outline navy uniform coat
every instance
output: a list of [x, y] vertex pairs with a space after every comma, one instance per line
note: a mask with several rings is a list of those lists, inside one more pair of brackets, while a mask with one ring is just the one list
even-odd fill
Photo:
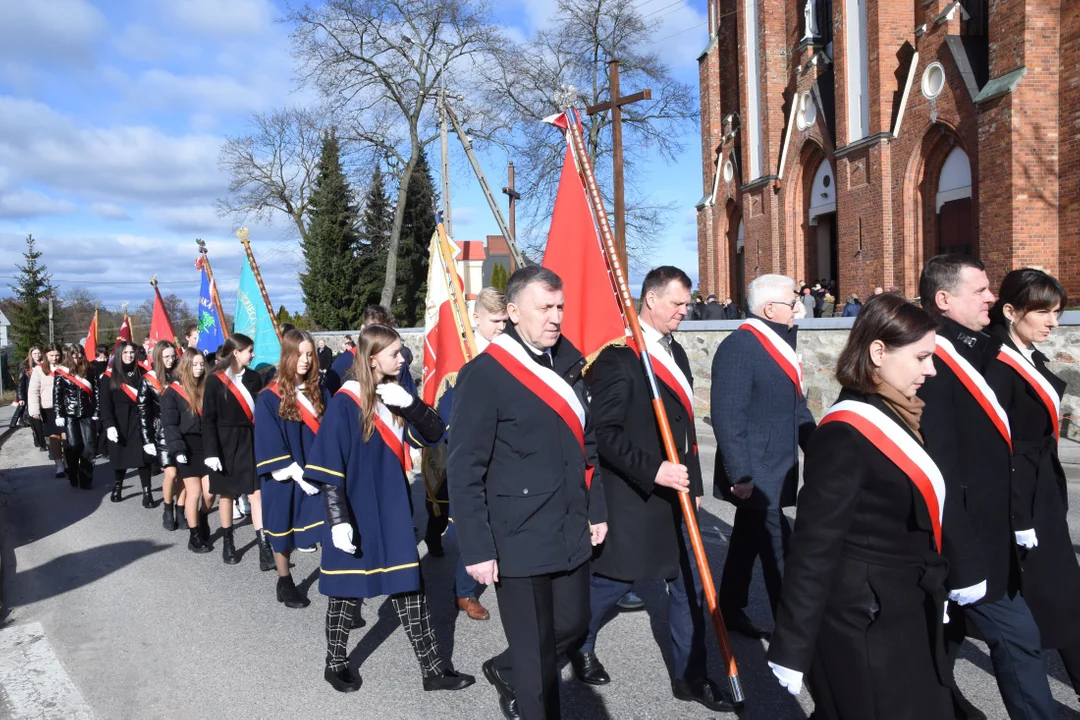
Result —
[[[303, 469], [314, 446], [316, 435], [304, 422], [287, 420], [279, 415], [281, 399], [269, 386], [261, 392], [256, 400], [255, 421], [255, 445], [256, 467], [261, 482], [264, 529], [272, 547], [277, 553], [284, 553], [296, 547], [310, 547], [320, 540], [326, 519], [320, 494], [308, 495], [290, 478], [280, 481], [273, 478], [272, 473], [287, 468], [294, 462]], [[322, 398], [324, 409], [330, 401], [330, 394], [323, 388]]]
[[[351, 368], [356, 356], [354, 350], [348, 350], [339, 355], [327, 371], [323, 381], [323, 384], [331, 394], [336, 393], [343, 383], [347, 381], [349, 368]], [[412, 352], [402, 343], [401, 354], [404, 361], [398, 377], [398, 383], [409, 392], [414, 395], [418, 395], [416, 383], [411, 374], [410, 369], [413, 359]]]

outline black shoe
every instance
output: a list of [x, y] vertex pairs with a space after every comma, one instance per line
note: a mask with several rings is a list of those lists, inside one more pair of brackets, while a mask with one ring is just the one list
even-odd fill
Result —
[[346, 693], [353, 692], [359, 689], [362, 683], [362, 679], [358, 676], [354, 676], [347, 667], [336, 671], [326, 667], [324, 674], [324, 678], [333, 688], [339, 692]]
[[256, 531], [259, 554], [259, 566], [261, 571], [268, 571], [275, 568], [274, 554], [265, 533], [265, 530], [261, 529]]
[[163, 512], [163, 517], [162, 522], [163, 528], [167, 531], [176, 531], [178, 526], [174, 514], [175, 507], [173, 503], [162, 502]]
[[732, 611], [722, 611], [723, 618], [725, 627], [728, 631], [737, 633], [752, 639], [766, 639], [770, 637], [770, 633], [765, 629], [752, 621], [743, 610], [734, 610]]
[[222, 559], [225, 564], [234, 565], [239, 563], [240, 559], [236, 552], [232, 527], [223, 530], [223, 544]]
[[178, 502], [174, 504], [175, 510], [175, 516], [174, 518], [177, 530], [190, 529], [186, 522], [185, 507], [181, 505]]
[[438, 675], [427, 676], [423, 678], [423, 687], [424, 691], [437, 691], [441, 690], [452, 691], [460, 690], [475, 684], [475, 677], [467, 674], [457, 672], [451, 668], [440, 671], [442, 672]]
[[593, 652], [573, 652], [568, 654], [574, 673], [578, 680], [590, 685], [607, 685], [611, 680], [603, 665]]
[[645, 601], [643, 600], [632, 591], [628, 591], [617, 603], [617, 607], [623, 611], [639, 611], [645, 609]]
[[311, 602], [302, 596], [297, 589], [291, 575], [283, 577], [279, 577], [277, 582], [276, 591], [277, 600], [288, 608], [293, 609], [299, 609], [307, 607]]
[[189, 540], [188, 547], [190, 551], [199, 554], [203, 554], [211, 552], [212, 548], [203, 542], [202, 538], [200, 537], [197, 529], [191, 529], [189, 532]]
[[497, 690], [500, 708], [506, 720], [520, 720], [521, 716], [513, 689], [509, 683], [499, 675], [497, 670], [494, 666], [494, 659], [491, 659], [482, 664], [482, 670], [485, 677]]
[[720, 712], [729, 712], [738, 710], [738, 706], [724, 697], [722, 691], [712, 680], [707, 680], [699, 687], [695, 687], [683, 680], [672, 680], [672, 691], [675, 698], [679, 700], [699, 703], [711, 711]]
[[154, 506], [154, 502], [151, 488], [145, 487], [142, 491], [142, 504], [143, 508], [148, 509], [152, 509]]
[[110, 501], [114, 503], [119, 503], [122, 499], [122, 481], [114, 484], [112, 492], [110, 496]]
[[425, 539], [429, 555], [436, 558], [441, 558], [446, 554], [442, 545], [441, 537], [434, 537], [436, 538]]
[[198, 514], [198, 525], [197, 530], [202, 543], [208, 547], [212, 547], [210, 540], [210, 531], [208, 519], [209, 514], [200, 511]]

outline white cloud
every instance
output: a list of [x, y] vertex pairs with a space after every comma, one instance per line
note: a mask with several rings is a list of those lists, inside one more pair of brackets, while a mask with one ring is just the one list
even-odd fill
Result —
[[194, 108], [243, 113], [261, 109], [265, 106], [266, 98], [254, 87], [236, 78], [223, 75], [177, 75], [169, 71], [155, 68], [145, 71], [127, 82], [125, 89], [130, 99], [143, 109], [169, 110]]
[[95, 43], [107, 29], [105, 18], [94, 6], [84, 0], [11, 0], [0, 3], [0, 60], [15, 63], [31, 62], [42, 65], [61, 66], [83, 62], [92, 57]]
[[131, 216], [120, 206], [114, 203], [102, 202], [100, 203], [93, 203], [89, 206], [89, 210], [95, 215], [104, 219], [113, 220], [129, 220]]
[[149, 208], [142, 215], [143, 219], [153, 224], [154, 227], [160, 227], [177, 233], [214, 234], [226, 235], [232, 233], [235, 228], [233, 219], [219, 216], [215, 207], [208, 205], [196, 206], [165, 206]]
[[76, 208], [75, 204], [67, 200], [53, 198], [43, 193], [36, 191], [20, 191], [0, 196], [0, 218], [18, 219], [54, 215], [69, 214], [75, 212]]
[[184, 28], [198, 33], [227, 36], [260, 34], [274, 21], [276, 11], [267, 0], [229, 0], [225, 3], [218, 0], [163, 0], [162, 8], [167, 18]]

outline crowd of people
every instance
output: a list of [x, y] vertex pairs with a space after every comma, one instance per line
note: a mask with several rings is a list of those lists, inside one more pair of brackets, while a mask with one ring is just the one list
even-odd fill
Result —
[[[489, 618], [477, 590], [493, 584], [508, 647], [481, 665], [506, 718], [560, 718], [558, 662], [568, 658], [577, 680], [597, 686], [613, 682], [601, 660], [603, 619], [642, 580], [667, 582], [672, 695], [714, 712], [736, 709], [728, 690], [707, 676], [708, 606], [678, 497], [687, 493], [698, 509], [706, 490], [698, 444], [691, 363], [673, 333], [695, 309], [688, 275], [671, 265], [654, 268], [643, 280], [639, 314], [644, 344], [608, 345], [589, 363], [561, 332], [564, 300], [561, 278], [542, 266], [517, 269], [502, 292], [484, 289], [472, 315], [479, 354], [424, 402], [409, 371], [412, 358], [384, 308], [368, 308], [357, 341], [337, 358], [308, 332], [284, 327], [280, 362], [266, 373], [252, 371], [253, 341], [233, 333], [214, 356], [203, 356], [189, 331], [184, 349], [159, 341], [142, 361], [137, 347], [125, 341], [89, 362], [77, 344], [32, 349], [20, 380], [36, 440], [75, 489], [91, 487], [94, 457], [107, 447], [117, 502], [128, 471], [138, 472], [144, 507], [154, 507], [150, 479], [155, 466], [163, 469], [163, 526], [189, 529], [189, 550], [203, 555], [214, 549], [209, 517], [216, 503], [222, 561], [237, 564], [233, 520], [250, 512], [262, 571], [277, 571], [276, 599], [289, 609], [308, 606], [288, 571], [291, 552], [321, 550], [319, 591], [327, 597], [325, 681], [340, 692], [356, 691], [362, 680], [348, 665], [348, 642], [364, 599], [389, 595], [419, 663], [424, 691], [460, 690], [476, 679], [455, 669], [433, 633], [410, 495], [411, 448], [422, 448], [428, 524], [421, 535], [431, 555], [443, 556], [443, 541], [455, 536], [459, 554], [453, 587], [460, 610], [477, 621]], [[806, 681], [819, 719], [984, 718], [952, 679], [958, 649], [972, 632], [988, 644], [996, 680], [1010, 718], [1056, 718], [1045, 667], [1045, 650], [1057, 649], [1075, 690], [1080, 693], [1080, 572], [1066, 522], [1066, 479], [1057, 455], [1064, 384], [1036, 347], [1051, 334], [1068, 299], [1058, 280], [1039, 270], [1021, 268], [1006, 275], [996, 298], [977, 259], [949, 254], [931, 259], [921, 273], [921, 307], [890, 291], [871, 294], [859, 311], [834, 373], [843, 391], [819, 422], [808, 410], [794, 322], [807, 296], [791, 277], [760, 275], [749, 285], [744, 322], [721, 343], [713, 356], [710, 419], [717, 443], [712, 492], [737, 508], [716, 600], [728, 631], [770, 640], [767, 664], [781, 685], [797, 695]], [[775, 627], [771, 634], [746, 613], [754, 564], [759, 557]], [[653, 411], [650, 382], [659, 390], [679, 458], [667, 460]], [[726, 313], [734, 305], [711, 298], [704, 311]], [[783, 511], [798, 502], [793, 530]]]

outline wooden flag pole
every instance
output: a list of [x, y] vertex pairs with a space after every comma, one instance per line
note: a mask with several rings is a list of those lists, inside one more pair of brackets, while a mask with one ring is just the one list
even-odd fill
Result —
[[221, 325], [222, 335], [223, 339], [227, 339], [230, 334], [221, 302], [211, 267], [205, 242], [198, 237], [196, 240], [201, 256], [201, 261], [206, 271], [211, 291], [211, 300], [218, 314]]
[[242, 228], [235, 233], [244, 247], [250, 264], [265, 305], [269, 314], [280, 345], [283, 340], [282, 334], [259, 270], [250, 246], [249, 232], [247, 228]]
[[[602, 246], [625, 321], [639, 350], [652, 398], [652, 403], [668, 462], [681, 464], [647, 347], [616, 243], [581, 132], [576, 112], [572, 109], [565, 112], [572, 150], [589, 199], [595, 225], [602, 238]], [[706, 600], [723, 657], [734, 701], [740, 706], [745, 700], [735, 660], [718, 603], [717, 596], [690, 494], [679, 492], [678, 497], [690, 539], [693, 553], [700, 575]]]
[[455, 270], [455, 263], [446, 233], [444, 225], [439, 222], [437, 229], [439, 246], [444, 268], [443, 275], [454, 313], [459, 338], [462, 344], [463, 354], [467, 363], [476, 356], [476, 344], [468, 314], [467, 306], [456, 280], [458, 276]]

